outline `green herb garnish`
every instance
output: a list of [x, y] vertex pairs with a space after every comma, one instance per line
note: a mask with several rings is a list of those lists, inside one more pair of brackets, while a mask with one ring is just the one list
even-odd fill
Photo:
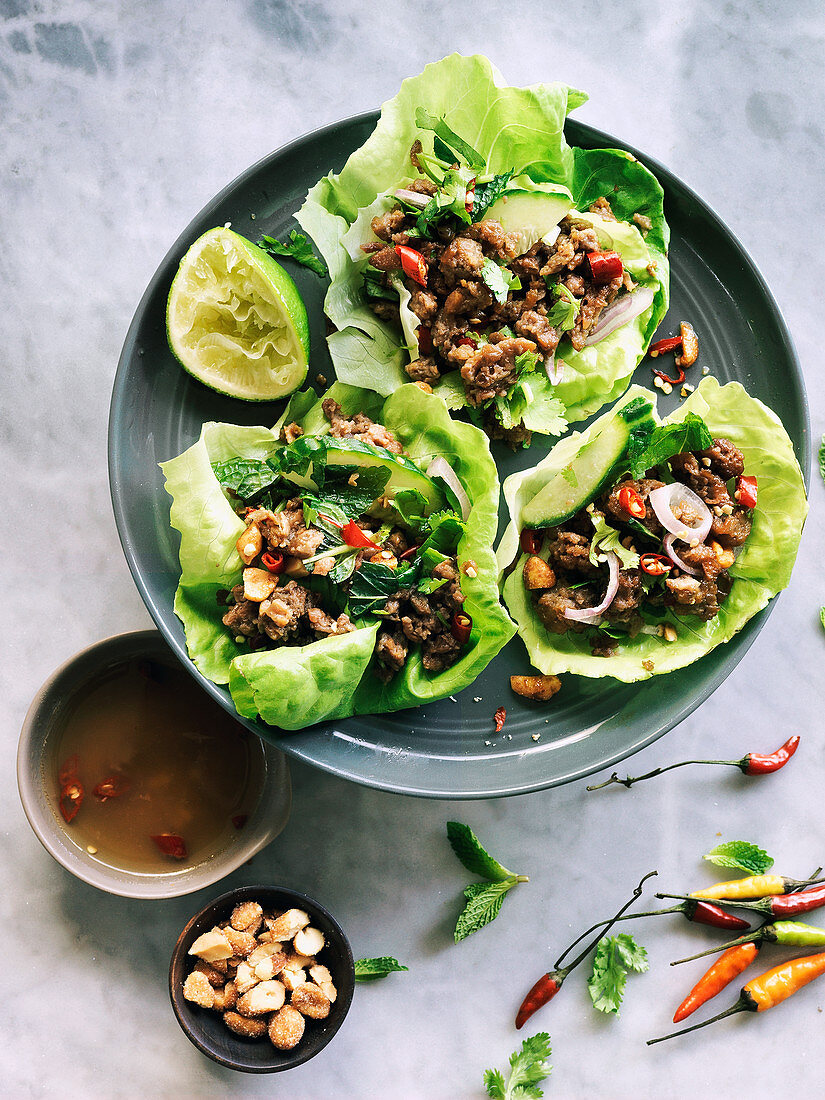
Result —
[[763, 850], [750, 842], [740, 841], [733, 841], [719, 844], [702, 858], [720, 867], [737, 869], [753, 875], [760, 875], [765, 873], [774, 865], [774, 860]]
[[712, 444], [712, 436], [701, 417], [693, 413], [688, 413], [684, 420], [677, 423], [660, 425], [649, 432], [636, 430], [632, 432], [628, 453], [628, 468], [632, 477], [639, 477], [648, 470], [665, 462], [676, 455], [689, 451], [703, 451]]
[[435, 151], [437, 155], [449, 163], [454, 159], [454, 154], [458, 154], [469, 166], [476, 168], [485, 168], [485, 160], [473, 147], [453, 131], [446, 123], [443, 117], [439, 118], [430, 114], [423, 108], [418, 107], [415, 113], [415, 124], [419, 129], [433, 131], [435, 139]]
[[492, 292], [494, 297], [499, 304], [506, 303], [510, 290], [517, 290], [521, 288], [521, 283], [519, 277], [512, 273], [505, 267], [501, 266], [491, 259], [488, 258], [484, 260], [481, 272], [481, 277], [483, 281]]
[[549, 323], [562, 332], [569, 331], [574, 328], [582, 304], [563, 283], [554, 283], [551, 288], [556, 300], [547, 316]]
[[551, 1054], [550, 1037], [548, 1033], [540, 1032], [523, 1041], [520, 1050], [513, 1053], [509, 1060], [510, 1069], [507, 1081], [499, 1070], [489, 1069], [484, 1072], [484, 1083], [488, 1096], [496, 1100], [539, 1100], [545, 1094], [537, 1085], [550, 1075], [552, 1067], [546, 1060]]
[[401, 965], [394, 957], [377, 957], [356, 960], [354, 964], [356, 982], [367, 982], [374, 981], [384, 978], [391, 973], [408, 971], [408, 967]]
[[457, 821], [449, 821], [447, 825], [447, 835], [454, 852], [463, 865], [471, 872], [489, 881], [469, 885], [464, 891], [466, 904], [457, 921], [454, 933], [456, 943], [491, 922], [498, 915], [505, 896], [518, 883], [530, 881], [526, 876], [514, 874], [492, 857], [484, 848], [470, 827]]
[[589, 554], [589, 560], [593, 565], [597, 565], [604, 561], [607, 553], [614, 552], [619, 558], [622, 568], [627, 569], [634, 569], [638, 567], [640, 559], [638, 553], [625, 548], [621, 543], [621, 532], [607, 524], [603, 515], [594, 509], [589, 514], [595, 530], [591, 543]]
[[260, 248], [273, 255], [289, 256], [298, 263], [310, 269], [320, 276], [325, 278], [329, 274], [327, 266], [323, 260], [315, 254], [306, 236], [292, 229], [288, 242], [282, 242], [271, 236], [264, 235], [257, 243]]
[[474, 191], [474, 199], [471, 213], [474, 223], [482, 220], [487, 210], [501, 197], [514, 173], [511, 169], [504, 173], [492, 176], [489, 180], [482, 182], [477, 182]]
[[647, 953], [644, 948], [636, 944], [632, 936], [627, 933], [603, 938], [597, 946], [593, 962], [593, 970], [588, 982], [588, 987], [595, 1009], [607, 1014], [612, 1013], [618, 1014], [625, 988], [627, 976], [631, 970], [640, 973], [648, 970]]

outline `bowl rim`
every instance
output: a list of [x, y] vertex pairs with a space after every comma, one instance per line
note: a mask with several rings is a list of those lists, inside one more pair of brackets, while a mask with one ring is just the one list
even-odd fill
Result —
[[[84, 647], [62, 662], [37, 689], [21, 725], [16, 757], [16, 772], [18, 792], [23, 811], [35, 835], [47, 852], [66, 870], [85, 883], [110, 894], [140, 900], [158, 900], [182, 896], [214, 885], [259, 852], [283, 830], [289, 818], [292, 799], [290, 770], [285, 757], [276, 747], [260, 739], [255, 739], [263, 745], [264, 778], [256, 808], [249, 816], [252, 829], [223, 852], [193, 866], [160, 874], [152, 874], [113, 867], [90, 856], [86, 859], [82, 850], [76, 848], [57, 820], [43, 788], [34, 776], [54, 730], [54, 714], [43, 714], [51, 698], [62, 689], [66, 692], [88, 681], [93, 673], [79, 675], [81, 667], [97, 658], [99, 666], [109, 657], [124, 657], [130, 652], [163, 652], [177, 668], [181, 661], [158, 629], [146, 628], [109, 635]], [[255, 817], [261, 829], [255, 833]], [[269, 812], [261, 812], [264, 806], [270, 806]]]
[[[285, 886], [253, 884], [238, 887], [223, 894], [202, 906], [187, 923], [179, 935], [172, 952], [168, 974], [169, 997], [175, 1017], [183, 1032], [198, 1050], [215, 1062], [231, 1070], [250, 1073], [268, 1073], [285, 1071], [304, 1064], [325, 1049], [338, 1032], [349, 1012], [354, 994], [355, 978], [354, 958], [348, 937], [335, 917], [318, 901], [301, 892]], [[203, 920], [207, 913], [225, 907], [228, 912], [242, 900], [261, 900], [261, 895], [279, 895], [295, 902], [295, 906], [320, 915], [329, 923], [342, 944], [348, 982], [336, 981], [338, 995], [333, 1007], [338, 1017], [323, 1037], [323, 1041], [313, 1049], [301, 1053], [291, 1060], [282, 1064], [251, 1065], [223, 1057], [208, 1047], [199, 1037], [189, 1023], [187, 1015], [190, 1011], [183, 996], [181, 983], [179, 989], [176, 969], [184, 967], [188, 948], [194, 940], [193, 931], [211, 922]], [[292, 1052], [276, 1052], [273, 1046], [273, 1054], [287, 1055]]]

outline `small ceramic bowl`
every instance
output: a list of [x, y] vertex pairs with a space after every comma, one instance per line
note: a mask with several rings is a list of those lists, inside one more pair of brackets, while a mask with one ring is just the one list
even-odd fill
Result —
[[[344, 1021], [351, 1004], [355, 984], [354, 963], [350, 945], [341, 927], [328, 911], [317, 902], [297, 892], [281, 887], [259, 885], [242, 887], [223, 895], [200, 910], [185, 927], [174, 948], [169, 971], [170, 999], [179, 1024], [192, 1043], [204, 1054], [227, 1068], [250, 1073], [270, 1073], [290, 1069], [311, 1059], [329, 1043]], [[198, 937], [222, 921], [228, 920], [234, 907], [244, 901], [257, 901], [266, 909], [281, 910], [298, 908], [309, 914], [312, 925], [322, 932], [326, 942], [318, 960], [330, 970], [338, 994], [329, 1014], [324, 1020], [306, 1019], [303, 1037], [292, 1051], [278, 1051], [266, 1036], [258, 1039], [246, 1039], [231, 1032], [224, 1023], [220, 1013], [199, 1007], [183, 998], [183, 984], [195, 961], [187, 952]]]
[[158, 631], [148, 630], [116, 635], [86, 648], [57, 669], [36, 694], [24, 721], [17, 754], [18, 789], [28, 821], [46, 850], [71, 873], [95, 887], [120, 896], [149, 899], [169, 898], [197, 891], [219, 881], [270, 843], [286, 827], [291, 805], [291, 786], [289, 772], [284, 755], [270, 745], [264, 745], [263, 763], [265, 771], [258, 804], [231, 845], [198, 864], [161, 873], [134, 872], [105, 864], [74, 842], [65, 829], [46, 772], [54, 739], [60, 735], [68, 712], [78, 691], [109, 667], [134, 658], [158, 659], [174, 665], [177, 661]]

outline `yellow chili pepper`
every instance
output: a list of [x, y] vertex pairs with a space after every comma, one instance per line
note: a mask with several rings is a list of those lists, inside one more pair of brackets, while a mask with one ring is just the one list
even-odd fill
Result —
[[819, 880], [800, 881], [777, 875], [758, 875], [719, 883], [691, 893], [690, 897], [705, 899], [720, 899], [725, 900], [759, 898], [785, 894]]

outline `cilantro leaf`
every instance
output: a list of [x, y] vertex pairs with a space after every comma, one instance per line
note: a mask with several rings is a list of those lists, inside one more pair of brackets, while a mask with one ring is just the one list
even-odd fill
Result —
[[704, 855], [704, 859], [720, 867], [737, 869], [755, 875], [765, 874], [774, 864], [774, 860], [763, 850], [750, 842], [742, 841], [732, 841], [720, 844]]
[[651, 432], [632, 432], [628, 451], [629, 471], [632, 477], [639, 477], [649, 469], [662, 464], [674, 456], [687, 451], [702, 451], [712, 444], [712, 436], [701, 417], [689, 412], [683, 421], [658, 426]]
[[281, 242], [272, 236], [264, 235], [257, 243], [260, 248], [273, 255], [289, 256], [298, 263], [309, 268], [321, 277], [325, 277], [329, 274], [327, 266], [324, 261], [315, 254], [305, 235], [292, 230], [288, 242]]
[[472, 209], [472, 217], [474, 222], [481, 221], [489, 208], [501, 197], [514, 173], [511, 169], [504, 173], [495, 175], [488, 181], [476, 184]]
[[408, 967], [401, 965], [394, 957], [377, 957], [356, 960], [354, 964], [356, 982], [366, 982], [378, 980], [384, 978], [391, 973], [408, 971]]
[[539, 1100], [545, 1094], [537, 1085], [550, 1075], [552, 1067], [547, 1060], [551, 1054], [550, 1037], [546, 1032], [540, 1032], [522, 1041], [521, 1049], [512, 1054], [509, 1060], [510, 1070], [507, 1082], [499, 1070], [489, 1069], [485, 1071], [483, 1079], [488, 1096], [496, 1100]]
[[457, 943], [471, 934], [479, 930], [496, 918], [500, 910], [505, 896], [517, 882], [517, 877], [513, 876], [502, 881], [472, 884], [465, 889], [464, 894], [467, 899], [467, 904], [459, 916], [454, 931], [454, 941]]
[[593, 961], [593, 970], [588, 982], [588, 986], [591, 998], [596, 1009], [606, 1014], [613, 1013], [618, 1014], [625, 988], [628, 971], [645, 972], [648, 968], [646, 950], [635, 943], [631, 935], [625, 934], [603, 938], [597, 946]]
[[486, 851], [470, 827], [458, 821], [447, 821], [448, 839], [455, 854], [464, 866], [472, 873], [491, 881], [499, 882], [513, 876], [513, 872], [505, 868]]
[[501, 304], [506, 303], [510, 289], [517, 290], [521, 288], [521, 283], [519, 278], [505, 267], [501, 266], [491, 259], [488, 258], [484, 260], [481, 272], [481, 277], [483, 281], [491, 291], [496, 301]]
[[557, 300], [552, 307], [547, 316], [549, 323], [562, 332], [572, 330], [575, 326], [577, 317], [581, 307], [581, 303], [563, 283], [555, 283], [552, 287], [552, 292]]
[[824, 433], [819, 447], [818, 456], [819, 467], [820, 473], [825, 481], [825, 435]]
[[578, 478], [574, 471], [571, 463], [566, 466], [562, 469], [561, 474], [565, 481], [574, 488], [578, 488]]
[[638, 568], [640, 559], [638, 553], [625, 548], [620, 542], [621, 532], [607, 524], [603, 514], [595, 510], [589, 513], [595, 530], [589, 553], [589, 560], [594, 565], [600, 564], [607, 552], [614, 552], [619, 558], [622, 568], [628, 569]]
[[436, 154], [451, 160], [450, 153], [458, 154], [470, 167], [481, 168], [485, 167], [485, 159], [470, 145], [455, 133], [446, 123], [443, 117], [439, 118], [428, 113], [424, 108], [418, 107], [415, 113], [415, 125], [421, 129], [432, 131], [442, 144], [436, 148]]

